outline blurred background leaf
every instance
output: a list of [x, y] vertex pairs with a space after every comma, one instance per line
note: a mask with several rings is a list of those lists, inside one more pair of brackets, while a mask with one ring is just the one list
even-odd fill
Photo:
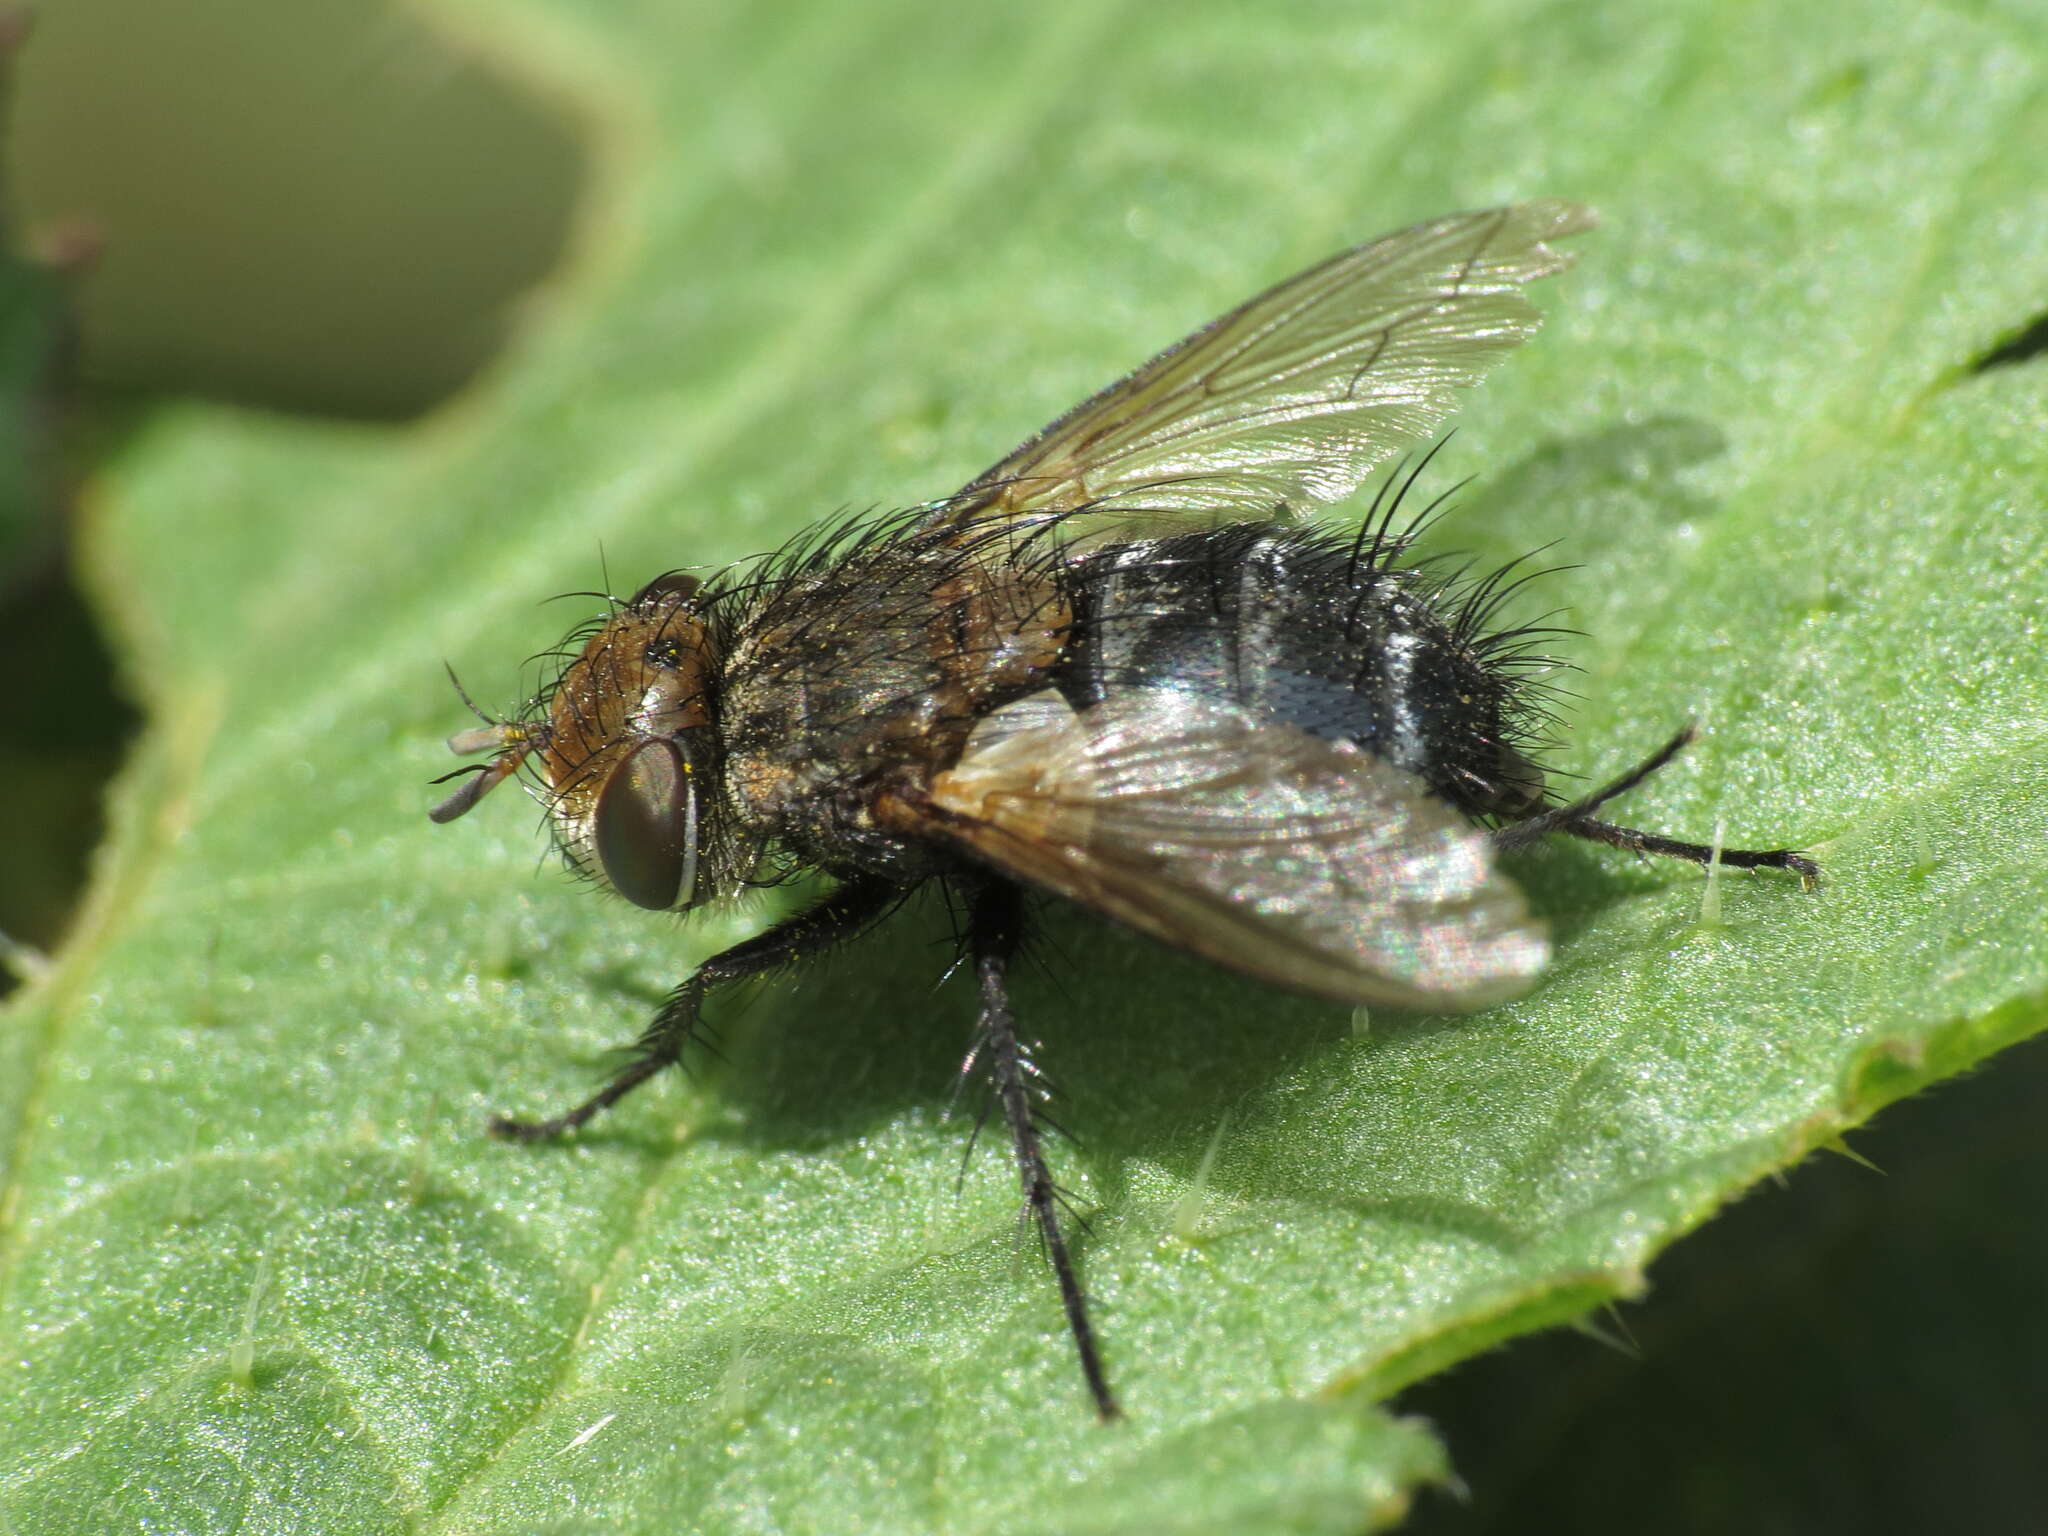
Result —
[[[61, 449], [76, 338], [67, 300], [97, 251], [90, 225], [58, 221], [29, 240], [17, 226], [11, 205], [0, 223], [0, 674], [8, 679], [8, 707], [0, 712], [0, 998], [22, 978], [40, 974], [84, 878], [87, 858], [102, 832], [101, 801], [134, 719], [111, 685], [107, 649], [64, 569], [67, 475]], [[0, 81], [12, 106], [14, 59], [29, 29], [24, 13], [0, 14]]]
[[[1751, 1200], [1657, 1271], [1658, 1294], [1596, 1330], [1636, 1332], [1643, 1365], [1566, 1333], [1471, 1364], [1382, 1408], [1378, 1401], [1491, 1344], [1641, 1290], [1643, 1265], [1722, 1201], [1885, 1104], [2039, 1028], [2044, 1011], [2043, 371], [2029, 338], [2048, 303], [2047, 195], [2019, 146], [2044, 139], [2040, 15], [2031, 7], [1354, 7], [864, 6], [141, 7], [83, 0], [46, 22], [16, 108], [12, 168], [30, 222], [98, 230], [106, 254], [75, 294], [97, 406], [70, 562], [150, 724], [113, 797], [113, 833], [54, 969], [0, 1015], [0, 1393], [36, 1408], [0, 1429], [0, 1511], [19, 1529], [1351, 1530], [1396, 1520], [1451, 1458], [1470, 1498], [1429, 1497], [1423, 1524], [1914, 1529], [1966, 1478], [1980, 1530], [2010, 1512], [2006, 1457], [2041, 1421], [2021, 1349], [2037, 1177], [2019, 1139], [2033, 1079], [2003, 1064], [1879, 1126], [1890, 1181], [1843, 1163]], [[983, 1155], [954, 1190], [963, 1127], [943, 1115], [968, 1016], [929, 906], [804, 979], [721, 1009], [727, 1057], [562, 1151], [484, 1143], [482, 1115], [574, 1096], [682, 966], [763, 920], [759, 910], [674, 929], [534, 872], [530, 818], [501, 807], [435, 834], [419, 818], [457, 709], [437, 662], [509, 703], [513, 667], [582, 615], [534, 608], [548, 593], [769, 548], [824, 511], [939, 495], [1151, 348], [1334, 247], [1446, 209], [1545, 193], [1595, 202], [1609, 221], [1539, 298], [1553, 326], [1469, 405], [1441, 473], [1477, 475], [1436, 536], [1491, 561], [1562, 541], [1529, 603], [1579, 628], [1561, 768], [1609, 773], [1697, 714], [1706, 740], [1629, 806], [1641, 824], [1817, 847], [1829, 888], [1729, 879], [1710, 922], [1693, 873], [1560, 848], [1517, 864], [1565, 944], [1540, 993], [1479, 1020], [1347, 1020], [1053, 913], [1046, 972], [1024, 991], [1079, 1137], [1064, 1166], [1096, 1216], [1084, 1256], [1131, 1423], [1089, 1422], [1046, 1277], [1016, 1244], [1002, 1159]], [[110, 761], [122, 726], [84, 606], [74, 632], [16, 603], [10, 796], [52, 761], [67, 708]], [[10, 885], [34, 833], [81, 834], [78, 812], [43, 810], [7, 838]]]

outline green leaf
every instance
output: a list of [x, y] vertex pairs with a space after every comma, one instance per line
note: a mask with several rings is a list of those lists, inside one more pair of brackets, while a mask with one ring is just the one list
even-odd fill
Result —
[[[2034, 319], [2048, 290], [2040, 178], [2012, 146], [2048, 141], [2042, 58], [2024, 8], [1596, 7], [1129, 7], [587, 7], [533, 0], [464, 23], [585, 106], [605, 168], [584, 259], [504, 367], [439, 418], [392, 435], [195, 407], [165, 409], [100, 476], [90, 578], [153, 722], [122, 782], [92, 903], [51, 978], [0, 1015], [0, 1401], [0, 1513], [18, 1529], [1349, 1531], [1394, 1520], [1443, 1452], [1375, 1400], [1493, 1342], [1641, 1290], [1646, 1263], [1736, 1193], [1895, 1100], [2037, 1030], [2048, 1015], [2048, 676], [2040, 664], [2048, 367], [1971, 365]], [[1629, 800], [1636, 824], [1816, 850], [1827, 885], [1724, 875], [1710, 922], [1697, 872], [1560, 846], [1516, 865], [1563, 941], [1556, 969], [1532, 998], [1473, 1019], [1373, 1018], [1369, 1030], [1065, 913], [1021, 998], [1078, 1139], [1060, 1164], [1093, 1228], [1080, 1250], [1128, 1422], [1095, 1425], [1000, 1156], [985, 1148], [954, 1188], [966, 1127], [945, 1112], [970, 1013], [930, 905], [801, 978], [720, 1007], [725, 1059], [639, 1098], [567, 1149], [490, 1144], [483, 1117], [572, 1100], [688, 963], [760, 924], [761, 909], [677, 927], [535, 872], [532, 817], [495, 799], [455, 830], [423, 821], [459, 713], [438, 663], [509, 702], [517, 663], [568, 627], [541, 597], [771, 547], [826, 511], [942, 495], [1082, 393], [1250, 292], [1341, 245], [1450, 208], [1542, 193], [1586, 199], [1609, 223], [1537, 297], [1555, 323], [1470, 401], [1434, 476], [1479, 475], [1437, 537], [1495, 559], [1561, 540], [1530, 602], [1580, 629], [1562, 770], [1613, 774], [1694, 717], [1701, 744]]]
[[1854, 1132], [1849, 1156], [1822, 1156], [1735, 1206], [1656, 1263], [1651, 1301], [1581, 1329], [1528, 1338], [1402, 1395], [1402, 1408], [1423, 1413], [1448, 1434], [1469, 1499], [1428, 1499], [1407, 1528], [1443, 1536], [1542, 1531], [1718, 1532], [1757, 1526], [1803, 1532], [2013, 1531], [2029, 1525], [2038, 1487], [2032, 1450], [2040, 1423], [2037, 1361], [2048, 1357], [2048, 1317], [2037, 1304], [2048, 1239], [2040, 1225], [2012, 1218], [2048, 1200], [2048, 1170], [2039, 1157], [2039, 1106], [2048, 1087], [2048, 1042], [2038, 1038], [1995, 1064]]

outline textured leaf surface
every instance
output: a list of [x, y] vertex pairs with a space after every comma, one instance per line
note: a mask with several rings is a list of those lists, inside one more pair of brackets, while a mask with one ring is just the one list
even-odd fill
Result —
[[[2048, 141], [2038, 18], [2025, 8], [1437, 8], [1047, 7], [582, 7], [533, 0], [474, 20], [589, 106], [605, 168], [586, 258], [516, 356], [457, 410], [389, 437], [192, 407], [164, 411], [99, 478], [91, 578], [154, 723], [123, 783], [93, 905], [54, 977], [3, 1014], [0, 1509], [16, 1529], [309, 1530], [1347, 1531], [1393, 1519], [1443, 1453], [1374, 1399], [1493, 1342], [1639, 1289], [1646, 1261], [1730, 1196], [1881, 1106], [2038, 1029], [2048, 1012], [2048, 670], [2042, 666], [2048, 368], [1968, 369], [2048, 298], [2047, 195], [2016, 145]], [[570, 1149], [489, 1144], [483, 1116], [576, 1096], [680, 969], [764, 914], [676, 927], [535, 873], [531, 815], [496, 800], [456, 830], [423, 819], [457, 713], [437, 664], [509, 701], [514, 663], [568, 627], [553, 591], [754, 552], [834, 508], [942, 495], [1084, 392], [1249, 292], [1343, 244], [1443, 210], [1539, 193], [1588, 200], [1609, 223], [1538, 297], [1554, 323], [1467, 405], [1443, 473], [1479, 475], [1437, 536], [1493, 560], [1562, 541], [1531, 602], [1583, 630], [1562, 767], [1611, 773], [1697, 715], [1702, 745], [1630, 802], [1639, 824], [1814, 848], [1828, 886], [1729, 877], [1707, 923], [1697, 873], [1562, 847], [1517, 864], [1564, 942], [1552, 978], [1530, 999], [1470, 1020], [1343, 1019], [1067, 915], [1021, 998], [1064, 1092], [1065, 1174], [1094, 1225], [1082, 1254], [1130, 1421], [1095, 1426], [999, 1157], [983, 1151], [955, 1191], [963, 1125], [943, 1119], [969, 1012], [928, 907], [803, 978], [722, 1009], [725, 1060], [642, 1098]]]

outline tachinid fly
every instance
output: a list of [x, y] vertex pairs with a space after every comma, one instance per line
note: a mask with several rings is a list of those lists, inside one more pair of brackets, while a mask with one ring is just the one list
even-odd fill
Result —
[[497, 1119], [495, 1133], [526, 1141], [570, 1132], [682, 1056], [712, 990], [845, 939], [893, 908], [911, 886], [942, 880], [960, 903], [981, 1006], [965, 1071], [986, 1075], [1010, 1135], [1029, 1215], [1044, 1239], [1093, 1402], [1105, 1418], [1117, 1412], [1065, 1239], [1041, 1139], [1039, 1078], [1006, 996], [1029, 888], [1059, 894], [1178, 947], [1278, 985], [1337, 1001], [1463, 1011], [1528, 989], [1549, 958], [1548, 937], [1496, 866], [1496, 851], [1559, 832], [1648, 853], [1815, 875], [1815, 865], [1790, 851], [1719, 850], [1610, 825], [1595, 813], [1681, 749], [1687, 733], [1598, 794], [1559, 804], [1528, 753], [1537, 703], [1518, 635], [1488, 632], [1489, 587], [1459, 589], [1408, 563], [1390, 505], [1342, 535], [1294, 518], [1350, 496], [1375, 466], [1437, 432], [1455, 400], [1540, 323], [1520, 290], [1567, 263], [1550, 242], [1592, 226], [1585, 208], [1538, 202], [1440, 218], [1341, 254], [1252, 299], [1065, 415], [956, 495], [869, 523], [834, 526], [707, 579], [661, 575], [576, 639], [581, 650], [520, 717], [456, 736], [457, 752], [492, 754], [433, 815], [453, 820], [524, 763], [533, 769], [567, 862], [644, 908], [688, 910], [792, 865], [820, 869], [838, 885], [813, 907], [703, 963], [661, 1007], [625, 1068], [590, 1100], [549, 1120]]

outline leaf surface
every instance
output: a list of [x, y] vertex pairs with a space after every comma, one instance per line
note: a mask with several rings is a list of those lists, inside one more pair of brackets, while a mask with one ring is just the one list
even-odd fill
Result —
[[[2048, 368], [1969, 369], [2048, 296], [2047, 193], [2013, 145], [2048, 142], [2042, 57], [2025, 7], [1566, 6], [1178, 7], [1170, 25], [1137, 7], [639, 7], [532, 0], [451, 17], [583, 104], [600, 149], [587, 252], [513, 356], [458, 406], [402, 434], [168, 406], [98, 476], [88, 573], [152, 726], [121, 782], [94, 896], [54, 975], [0, 1013], [0, 1402], [0, 1510], [16, 1529], [427, 1531], [1346, 1531], [1394, 1520], [1444, 1452], [1378, 1398], [1497, 1341], [1640, 1290], [1648, 1260], [1738, 1192], [1883, 1106], [2039, 1029], [2048, 1009], [2048, 668], [2042, 668]], [[767, 549], [839, 505], [901, 504], [948, 492], [1084, 393], [1253, 290], [1345, 244], [1448, 209], [1540, 194], [1587, 200], [1608, 222], [1536, 296], [1552, 324], [1467, 404], [1440, 473], [1477, 476], [1435, 534], [1487, 562], [1559, 541], [1527, 607], [1577, 627], [1561, 770], [1613, 774], [1696, 716], [1703, 741], [1627, 804], [1636, 825], [1815, 851], [1827, 885], [1725, 876], [1709, 922], [1698, 872], [1561, 846], [1514, 866], [1562, 940], [1553, 974], [1530, 998], [1470, 1019], [1343, 1018], [1066, 914], [1020, 995], [1077, 1137], [1060, 1164], [1093, 1229], [1080, 1251], [1129, 1422], [1095, 1425], [1001, 1158], [985, 1148], [954, 1187], [966, 1125], [945, 1115], [971, 1012], [930, 906], [796, 980], [723, 1005], [724, 1059], [641, 1097], [570, 1148], [488, 1143], [484, 1117], [576, 1098], [686, 965], [767, 919], [756, 909], [677, 927], [536, 872], [532, 817], [501, 796], [454, 830], [424, 822], [458, 712], [438, 665], [510, 703], [515, 666], [583, 615], [540, 598]]]

